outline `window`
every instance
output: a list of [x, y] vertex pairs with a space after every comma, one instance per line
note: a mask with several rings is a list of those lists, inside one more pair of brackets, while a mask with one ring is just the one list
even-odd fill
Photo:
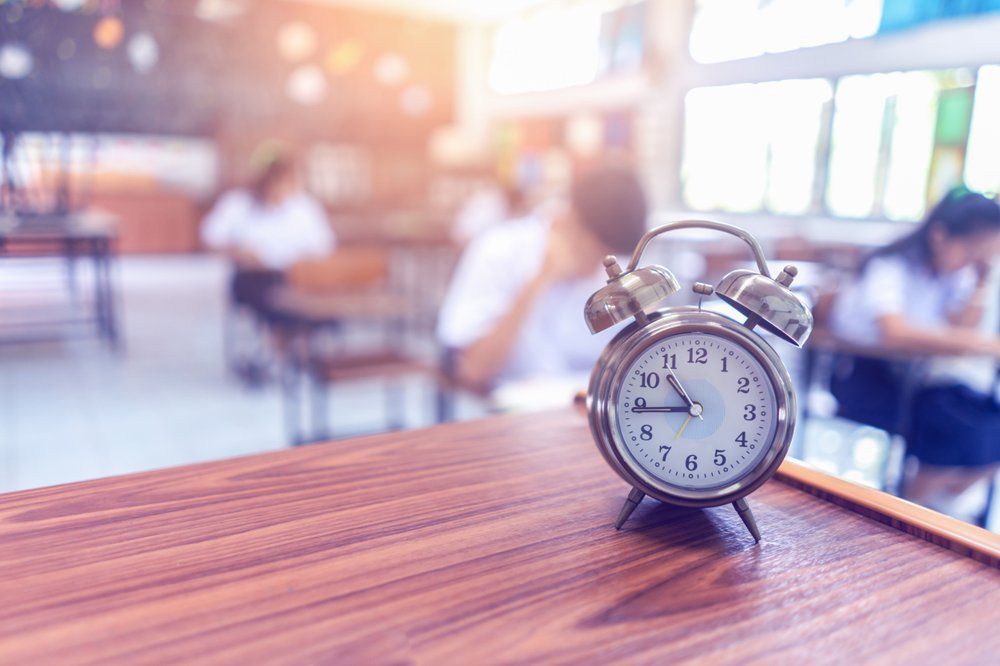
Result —
[[644, 44], [644, 2], [632, 3], [591, 0], [587, 2], [552, 5], [502, 24], [495, 32], [489, 75], [490, 86], [497, 93], [508, 94], [558, 89], [591, 83], [602, 76], [638, 69], [642, 63]]
[[746, 212], [764, 209], [787, 214], [804, 214], [812, 206], [817, 152], [823, 125], [824, 111], [832, 96], [831, 84], [822, 78], [700, 88], [690, 91], [685, 100], [684, 156], [682, 166], [684, 198], [693, 209]]
[[962, 179], [962, 167], [968, 135], [973, 79], [968, 70], [950, 70], [941, 72], [901, 72], [841, 78], [837, 87], [826, 190], [826, 205], [831, 214], [848, 217], [884, 217], [896, 220], [915, 220], [923, 216], [929, 202], [939, 198]]
[[693, 22], [690, 43], [691, 56], [698, 62], [711, 63], [753, 57], [768, 53], [774, 53], [871, 36], [877, 32], [882, 12], [882, 0], [698, 0]]
[[964, 175], [966, 184], [972, 189], [995, 195], [1000, 193], [1000, 136], [1000, 65], [987, 65], [979, 70], [972, 113]]
[[950, 189], [964, 181], [969, 188], [995, 195], [1000, 188], [1000, 65], [988, 65], [975, 72], [967, 68], [844, 76], [833, 84], [824, 79], [801, 79], [692, 89], [686, 99], [682, 175], [684, 200], [691, 209], [737, 212], [765, 211], [782, 214], [826, 213], [839, 217], [917, 220]]
[[183, 192], [197, 197], [211, 194], [218, 183], [218, 154], [212, 142], [204, 139], [117, 134], [56, 134], [28, 132], [18, 136], [10, 157], [14, 185], [17, 189], [18, 204], [28, 209], [49, 210], [63, 187], [69, 188], [65, 193], [73, 199], [95, 190], [145, 190], [152, 187]]
[[372, 169], [371, 156], [366, 149], [356, 145], [319, 143], [313, 146], [306, 155], [306, 181], [311, 192], [327, 204], [345, 204], [363, 202], [371, 196], [372, 184]]

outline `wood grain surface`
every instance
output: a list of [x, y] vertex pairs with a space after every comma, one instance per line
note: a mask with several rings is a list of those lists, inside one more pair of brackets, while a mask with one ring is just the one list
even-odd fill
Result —
[[755, 546], [732, 509], [680, 510], [645, 501], [621, 533], [611, 527], [627, 489], [602, 462], [579, 415], [569, 411], [505, 417], [320, 445], [270, 454], [0, 496], [0, 664], [290, 663], [384, 664], [585, 663], [831, 663], [994, 664], [1000, 651], [1000, 571], [773, 480], [750, 498], [765, 539]]

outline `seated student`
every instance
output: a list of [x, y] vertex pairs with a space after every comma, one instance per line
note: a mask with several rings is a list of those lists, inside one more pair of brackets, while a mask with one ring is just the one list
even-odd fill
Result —
[[[202, 239], [206, 246], [228, 255], [233, 267], [229, 293], [233, 303], [260, 318], [266, 311], [266, 295], [269, 290], [282, 283], [285, 271], [300, 260], [325, 256], [333, 251], [335, 238], [322, 207], [314, 198], [300, 188], [296, 167], [292, 160], [280, 151], [272, 149], [265, 155], [257, 157], [256, 173], [249, 187], [232, 190], [223, 195], [205, 219], [202, 229]], [[251, 360], [237, 363], [237, 372], [251, 384], [259, 383], [261, 370]]]
[[332, 252], [335, 240], [322, 206], [300, 187], [295, 163], [279, 151], [275, 151], [259, 160], [255, 175], [249, 187], [232, 190], [223, 195], [205, 219], [202, 229], [202, 237], [206, 246], [225, 253], [233, 263], [232, 296], [236, 304], [259, 308], [264, 290], [281, 282], [284, 271], [302, 259], [320, 257]]
[[[980, 326], [986, 299], [999, 297], [988, 289], [990, 266], [1000, 252], [1000, 205], [983, 196], [960, 188], [945, 197], [914, 232], [873, 253], [863, 263], [854, 284], [839, 294], [833, 308], [831, 325], [835, 334], [846, 342], [920, 356], [981, 356], [976, 372], [954, 372], [937, 362], [932, 373], [922, 379], [902, 428], [909, 454], [921, 462], [915, 476], [906, 480], [905, 494], [912, 499], [933, 505], [942, 491], [956, 495], [995, 472], [1000, 456], [1000, 409], [993, 394], [1000, 348], [996, 327], [983, 331]], [[892, 429], [878, 419], [897, 410], [903, 383], [888, 361], [854, 359], [852, 372], [834, 385], [835, 393], [855, 410], [870, 413], [863, 421]]]
[[630, 254], [646, 228], [647, 204], [635, 172], [620, 166], [601, 166], [582, 175], [572, 183], [569, 204], [544, 208], [527, 218], [504, 222], [483, 232], [467, 248], [457, 268], [440, 313], [438, 336], [445, 347], [456, 351], [456, 374], [462, 383], [487, 392], [504, 383], [532, 378], [574, 375], [589, 372], [610, 335], [591, 335], [583, 319], [583, 308], [589, 296], [607, 281], [601, 260], [609, 253]]

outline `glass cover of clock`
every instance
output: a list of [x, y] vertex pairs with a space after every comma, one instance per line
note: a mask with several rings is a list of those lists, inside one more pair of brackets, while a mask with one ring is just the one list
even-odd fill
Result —
[[643, 351], [628, 368], [615, 400], [619, 435], [632, 459], [652, 476], [668, 484], [690, 490], [706, 490], [720, 488], [739, 480], [761, 461], [773, 443], [777, 427], [777, 398], [764, 366], [751, 352], [727, 338], [701, 333], [684, 333], [660, 339]]

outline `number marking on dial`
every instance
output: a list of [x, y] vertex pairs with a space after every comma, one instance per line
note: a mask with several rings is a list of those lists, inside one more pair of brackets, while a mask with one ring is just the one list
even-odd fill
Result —
[[[752, 353], [727, 338], [701, 333], [685, 333], [662, 339], [645, 349], [628, 368], [616, 402], [617, 427], [628, 452], [645, 471], [661, 480], [690, 489], [709, 489], [733, 482], [753, 468], [772, 446], [776, 430], [776, 396], [764, 366]], [[690, 396], [690, 404], [666, 378], [670, 372], [675, 376], [683, 392]]]

